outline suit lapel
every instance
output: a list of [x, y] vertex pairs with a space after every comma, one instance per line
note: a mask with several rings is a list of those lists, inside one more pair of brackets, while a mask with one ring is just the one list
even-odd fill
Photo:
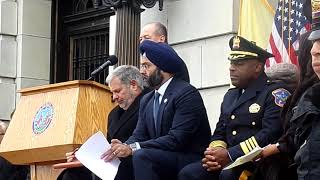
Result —
[[138, 109], [138, 106], [135, 105], [133, 106], [132, 107], [133, 103], [128, 110], [123, 112], [124, 113], [119, 114], [119, 116], [116, 120], [115, 118], [114, 121], [118, 121], [113, 123], [114, 125], [113, 124], [114, 131], [113, 135], [114, 135], [119, 131], [121, 127], [123, 127], [126, 122], [128, 122], [129, 119], [136, 113], [137, 113]]
[[267, 76], [264, 74], [266, 73], [262, 73], [254, 83], [248, 87], [245, 91], [240, 97], [233, 108], [232, 111], [237, 108], [244, 103], [256, 96], [257, 92], [263, 90], [264, 86], [265, 88], [265, 84], [267, 81]]
[[161, 134], [163, 119], [162, 119], [164, 111], [165, 108], [168, 103], [169, 99], [170, 99], [171, 93], [165, 93], [165, 94], [162, 99], [159, 109], [159, 113], [158, 116], [160, 120], [159, 125], [157, 128], [158, 128], [158, 129], [157, 133], [158, 131], [160, 135]]
[[227, 108], [230, 113], [238, 106], [239, 96], [239, 89], [232, 89], [230, 93], [230, 97], [229, 99], [233, 100], [231, 101], [227, 101], [224, 103], [229, 103], [225, 105], [229, 108]]
[[234, 110], [235, 109], [252, 98], [256, 96], [256, 90], [252, 89], [247, 89], [240, 97], [236, 103], [236, 105], [234, 106]]
[[177, 83], [174, 83], [175, 79], [174, 77], [168, 86], [165, 92], [165, 93], [162, 98], [159, 109], [158, 116], [160, 120], [159, 125], [157, 128], [158, 128], [159, 135], [161, 134], [163, 121], [164, 121], [163, 116], [166, 105], [167, 107], [168, 102], [170, 102], [172, 98], [173, 91], [175, 88], [175, 84]]
[[108, 132], [111, 138], [113, 138], [121, 126], [121, 123], [119, 122], [120, 118], [124, 111], [118, 106], [116, 106], [114, 110], [108, 115], [110, 116], [109, 119], [110, 122], [109, 123]]

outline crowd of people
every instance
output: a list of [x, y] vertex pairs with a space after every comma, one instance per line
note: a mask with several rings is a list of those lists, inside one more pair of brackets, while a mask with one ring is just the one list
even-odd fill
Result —
[[[299, 69], [290, 65], [281, 65], [285, 70], [280, 71], [274, 70], [265, 73], [265, 61], [273, 55], [258, 46], [253, 42], [240, 36], [234, 36], [229, 40], [230, 53], [228, 59], [230, 63], [229, 71], [231, 83], [234, 87], [229, 89], [222, 100], [220, 116], [212, 135], [203, 100], [198, 90], [189, 83], [190, 79], [187, 66], [171, 46], [167, 44], [167, 28], [160, 23], [149, 23], [142, 29], [140, 37], [140, 68], [128, 65], [119, 66], [110, 73], [106, 79], [114, 100], [118, 105], [109, 113], [108, 122], [107, 140], [111, 143], [111, 148], [102, 154], [101, 158], [107, 162], [119, 157], [121, 162], [115, 180], [175, 180], [207, 180], [264, 179], [268, 180], [285, 179], [320, 179], [320, 109], [320, 15], [314, 15], [312, 31], [304, 34], [300, 37], [299, 59]], [[83, 166], [65, 169], [57, 179], [63, 180], [82, 179], [100, 179]], [[258, 156], [251, 161], [227, 170], [222, 169], [239, 158], [251, 152], [258, 147], [264, 148]], [[77, 161], [73, 152], [68, 152], [67, 161]]]

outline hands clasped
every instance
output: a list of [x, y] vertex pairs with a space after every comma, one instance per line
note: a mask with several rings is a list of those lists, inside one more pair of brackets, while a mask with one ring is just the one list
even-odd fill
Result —
[[220, 147], [216, 147], [214, 148], [208, 147], [204, 153], [205, 157], [202, 159], [203, 167], [207, 169], [207, 171], [214, 171], [219, 170], [223, 167], [230, 163], [231, 160], [230, 160], [227, 149]]

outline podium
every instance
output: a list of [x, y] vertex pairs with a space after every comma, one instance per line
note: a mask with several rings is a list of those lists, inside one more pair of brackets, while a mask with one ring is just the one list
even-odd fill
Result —
[[109, 112], [116, 106], [112, 101], [112, 95], [107, 86], [91, 81], [86, 81], [78, 80], [23, 89], [19, 91], [21, 94], [21, 98], [0, 146], [0, 155], [9, 161], [14, 164], [27, 164], [31, 165], [31, 179], [36, 180], [45, 180], [56, 179], [62, 170], [53, 170], [52, 165], [59, 162], [65, 162], [65, 153], [72, 151], [86, 141], [90, 136], [98, 131], [107, 132], [107, 119]]

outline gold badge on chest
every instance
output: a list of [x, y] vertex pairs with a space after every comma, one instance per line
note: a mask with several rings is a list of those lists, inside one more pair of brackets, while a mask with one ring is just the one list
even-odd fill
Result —
[[252, 113], [258, 113], [260, 110], [260, 105], [259, 105], [256, 103], [255, 103], [249, 106], [249, 112]]

